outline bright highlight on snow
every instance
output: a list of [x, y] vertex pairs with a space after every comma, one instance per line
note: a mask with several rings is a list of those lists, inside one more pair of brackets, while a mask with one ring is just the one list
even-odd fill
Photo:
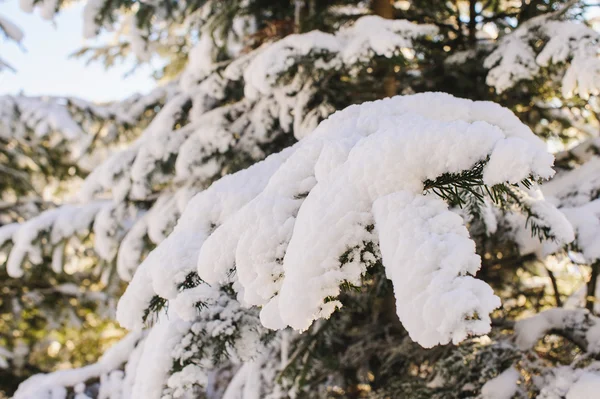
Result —
[[[129, 328], [141, 327], [141, 316], [155, 294], [174, 301], [180, 294], [177, 287], [195, 270], [203, 281], [212, 285], [234, 283], [238, 300], [245, 306], [262, 306], [261, 321], [266, 327], [278, 329], [290, 326], [297, 330], [306, 330], [316, 319], [328, 317], [343, 304], [337, 300], [342, 284], [360, 286], [363, 273], [381, 257], [387, 276], [394, 283], [398, 316], [414, 340], [427, 347], [450, 342], [458, 343], [469, 335], [487, 333], [490, 327], [489, 313], [500, 304], [490, 287], [472, 277], [480, 267], [480, 260], [461, 218], [448, 209], [448, 205], [431, 193], [424, 193], [424, 182], [448, 173], [456, 174], [469, 170], [484, 161], [483, 182], [489, 186], [506, 183], [517, 184], [526, 177], [547, 178], [553, 176], [553, 159], [539, 139], [509, 111], [492, 103], [459, 99], [442, 93], [427, 93], [410, 96], [398, 97], [350, 107], [329, 117], [309, 136], [290, 148], [244, 171], [224, 178], [192, 199], [171, 235], [141, 264], [118, 307], [118, 320]], [[183, 318], [190, 311], [177, 307]], [[552, 217], [563, 218], [555, 209]]]

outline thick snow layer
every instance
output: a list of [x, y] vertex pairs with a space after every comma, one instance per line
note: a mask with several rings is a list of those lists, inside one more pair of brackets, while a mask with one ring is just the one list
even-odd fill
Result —
[[[546, 67], [550, 64], [569, 63], [562, 80], [562, 93], [565, 98], [571, 97], [576, 89], [579, 96], [585, 99], [600, 92], [600, 63], [598, 41], [600, 37], [600, 33], [579, 22], [554, 20], [554, 12], [533, 18], [520, 25], [517, 29], [500, 39], [496, 48], [484, 61], [484, 66], [489, 69], [486, 81], [488, 85], [493, 86], [499, 94], [522, 80], [531, 80], [538, 75], [540, 67]], [[536, 51], [532, 45], [538, 38], [546, 41], [541, 51], [536, 56]]]
[[[412, 41], [418, 37], [437, 33], [436, 27], [428, 25], [418, 25], [402, 20], [387, 20], [374, 16], [364, 16], [335, 36], [317, 31], [288, 36], [278, 41], [267, 44], [233, 61], [222, 71], [210, 61], [213, 45], [210, 35], [203, 35], [191, 53], [190, 60], [179, 82], [182, 93], [172, 97], [136, 142], [125, 150], [114, 155], [94, 170], [87, 178], [81, 192], [82, 198], [88, 199], [104, 191], [111, 191], [114, 199], [120, 201], [127, 197], [142, 200], [151, 195], [154, 187], [193, 178], [202, 181], [212, 181], [226, 169], [226, 154], [232, 151], [243, 154], [256, 161], [263, 159], [265, 154], [261, 146], [277, 139], [278, 135], [292, 132], [298, 140], [313, 131], [321, 120], [333, 112], [334, 108], [325, 100], [315, 105], [315, 84], [302, 66], [308, 56], [317, 58], [312, 67], [323, 70], [352, 65], [374, 55], [389, 57], [400, 51], [406, 52], [413, 48]], [[245, 98], [236, 103], [225, 105], [221, 103], [231, 81], [243, 80]], [[182, 114], [182, 108], [191, 104], [189, 115], [181, 123], [191, 122], [182, 128], [175, 123]], [[175, 174], [171, 169], [175, 162]], [[147, 43], [141, 38], [140, 45]]]
[[137, 367], [135, 371], [136, 377], [133, 387], [131, 389], [131, 398], [160, 399], [163, 387], [168, 378], [169, 371], [172, 365], [172, 361], [171, 352], [180, 341], [183, 336], [189, 329], [190, 323], [182, 321], [175, 315], [163, 315], [151, 330], [144, 342], [144, 348], [141, 354]]
[[500, 301], [486, 283], [468, 276], [476, 273], [480, 266], [480, 258], [475, 253], [475, 248], [461, 217], [449, 210], [447, 205], [437, 197], [417, 195], [404, 191], [381, 197], [373, 205], [377, 232], [379, 236], [383, 263], [388, 277], [393, 281], [398, 315], [413, 340], [426, 347], [451, 341], [458, 343], [471, 334], [481, 335], [490, 331], [490, 312], [500, 306]]
[[500, 39], [496, 48], [484, 61], [484, 67], [489, 69], [486, 81], [487, 84], [494, 87], [498, 93], [500, 93], [511, 87], [517, 82], [521, 80], [530, 80], [538, 73], [539, 67], [535, 60], [535, 52], [528, 43], [531, 34], [530, 29], [537, 28], [540, 24], [546, 20], [544, 16], [533, 18], [524, 23], [514, 31]]
[[514, 367], [510, 367], [494, 378], [486, 382], [483, 386], [481, 391], [482, 399], [511, 399], [517, 393], [518, 389], [517, 383], [520, 377], [519, 372]]
[[312, 31], [307, 33], [290, 35], [276, 42], [260, 52], [249, 64], [245, 70], [244, 77], [247, 87], [245, 93], [250, 98], [257, 97], [258, 93], [269, 94], [281, 74], [297, 61], [300, 57], [317, 56], [321, 55], [324, 59], [317, 59], [316, 67], [326, 69], [339, 66], [339, 61], [333, 56], [341, 50], [340, 42], [334, 35], [318, 31]]
[[290, 151], [288, 150], [260, 162], [245, 170], [233, 175], [226, 176], [192, 199], [187, 208], [187, 215], [181, 217], [172, 234], [152, 252], [138, 268], [129, 287], [119, 302], [117, 316], [122, 325], [128, 328], [141, 325], [141, 315], [154, 295], [158, 294], [166, 298], [174, 298], [179, 293], [178, 284], [184, 281], [187, 275], [195, 270], [198, 253], [204, 238], [208, 236], [217, 225], [257, 195], [267, 182], [269, 178], [289, 155]]
[[[596, 199], [600, 185], [600, 157], [592, 154], [589, 143], [573, 151], [581, 165], [575, 164], [573, 169], [565, 171], [560, 171], [558, 175], [550, 181], [542, 185], [542, 190], [546, 200], [542, 202], [546, 207], [550, 202], [556, 206], [574, 231], [575, 236], [574, 247], [583, 257], [585, 261], [592, 263], [600, 258], [600, 200]], [[563, 243], [569, 241], [558, 242], [553, 244], [547, 243], [540, 249], [540, 244], [527, 239], [524, 228], [520, 231], [516, 229], [517, 242], [521, 244], [521, 253], [536, 252], [543, 256], [561, 250]], [[512, 223], [516, 226], [519, 223]]]
[[[351, 66], [359, 62], [366, 62], [374, 56], [381, 56], [390, 58], [404, 50], [403, 54], [408, 58], [412, 57], [413, 40], [421, 36], [437, 34], [437, 27], [430, 25], [418, 25], [405, 20], [390, 20], [377, 16], [372, 15], [359, 18], [352, 26], [339, 30], [335, 35], [317, 31], [300, 34], [290, 35], [265, 48], [261, 48], [253, 58], [248, 62], [243, 74], [246, 85], [245, 90], [246, 97], [256, 98], [259, 93], [266, 94], [271, 93], [276, 82], [286, 70], [310, 56], [314, 63], [313, 68], [320, 69], [337, 69], [343, 66]], [[233, 76], [237, 74], [230, 72]]]
[[[218, 370], [215, 360], [218, 351], [223, 350], [217, 343], [225, 343], [227, 362], [236, 365], [253, 362], [264, 357], [264, 345], [260, 338], [264, 336], [265, 332], [259, 321], [257, 309], [246, 309], [241, 307], [240, 303], [224, 291], [204, 284], [185, 291], [185, 299], [178, 298], [179, 304], [188, 303], [193, 305], [199, 301], [204, 305], [190, 316], [189, 320], [181, 320], [172, 309], [179, 307], [176, 301], [165, 315], [161, 314], [145, 341], [135, 364], [131, 361], [127, 364], [125, 379], [134, 375], [133, 383], [124, 384], [123, 390], [128, 386], [130, 394], [122, 397], [127, 398], [183, 398], [194, 390], [194, 386], [208, 387], [211, 374]], [[258, 387], [273, 383], [274, 374], [270, 380], [266, 379]], [[181, 366], [177, 372], [169, 373], [173, 365]], [[264, 369], [261, 373], [269, 372]]]
[[[378, 244], [382, 245], [383, 263], [398, 292], [399, 315], [413, 338], [425, 346], [462, 340], [469, 334], [480, 334], [489, 330], [489, 312], [500, 303], [487, 285], [464, 274], [475, 274], [480, 265], [461, 218], [448, 211], [444, 203], [433, 197], [423, 197], [424, 181], [448, 173], [460, 173], [489, 158], [483, 173], [486, 184], [516, 183], [527, 176], [546, 178], [552, 176], [552, 156], [547, 153], [542, 142], [509, 111], [494, 104], [458, 99], [442, 93], [426, 93], [352, 106], [321, 123], [316, 131], [296, 145], [242, 172], [224, 178], [191, 200], [174, 231], [140, 266], [119, 305], [118, 318], [123, 325], [130, 328], [141, 325], [141, 315], [155, 294], [173, 300], [180, 295], [178, 286], [197, 265], [198, 274], [208, 284], [234, 282], [241, 304], [262, 306], [261, 320], [267, 327], [305, 329], [317, 318], [327, 317], [341, 305], [336, 299], [343, 282], [360, 286], [362, 273], [378, 256]], [[420, 297], [415, 305], [423, 306], [423, 312], [411, 312], [402, 298]], [[520, 158], [516, 168], [505, 168], [516, 152], [528, 155]], [[450, 302], [457, 307], [438, 312], [429, 310]], [[412, 235], [430, 237], [416, 246], [411, 244]], [[393, 246], [398, 244], [407, 250], [395, 255]], [[402, 290], [419, 288], [414, 295]], [[422, 218], [410, 219], [411, 214], [419, 214]], [[183, 316], [188, 312], [178, 307]]]
[[[375, 55], [390, 58], [403, 50], [412, 49], [413, 45], [412, 41], [419, 37], [436, 35], [438, 30], [435, 25], [418, 25], [406, 20], [389, 20], [373, 15], [360, 17], [351, 27], [340, 30], [339, 35], [343, 41], [343, 46], [341, 57], [345, 64], [350, 64], [358, 62], [367, 62]], [[404, 51], [404, 55], [410, 57], [410, 51]]]

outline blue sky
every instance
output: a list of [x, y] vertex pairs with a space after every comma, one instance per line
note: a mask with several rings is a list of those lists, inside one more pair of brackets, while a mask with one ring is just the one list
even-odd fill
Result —
[[[146, 66], [135, 71], [131, 76], [123, 77], [132, 68], [133, 62], [111, 68], [107, 71], [99, 62], [86, 66], [84, 60], [69, 58], [70, 54], [82, 47], [84, 43], [82, 32], [82, 3], [77, 3], [58, 14], [54, 22], [43, 20], [39, 15], [25, 13], [19, 9], [18, 0], [0, 0], [0, 15], [6, 17], [21, 28], [25, 35], [23, 42], [24, 51], [16, 44], [0, 38], [0, 54], [3, 59], [16, 69], [16, 73], [8, 71], [0, 72], [0, 94], [16, 94], [22, 92], [27, 95], [62, 95], [75, 96], [95, 101], [105, 101], [121, 99], [136, 92], [149, 92], [156, 84], [150, 75], [152, 70]], [[107, 40], [111, 38], [110, 34], [106, 34], [99, 40]]]

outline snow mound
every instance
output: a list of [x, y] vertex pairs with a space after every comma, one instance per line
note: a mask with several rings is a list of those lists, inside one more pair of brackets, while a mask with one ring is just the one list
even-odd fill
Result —
[[[343, 286], [360, 286], [365, 271], [380, 258], [394, 286], [399, 317], [414, 340], [427, 347], [464, 340], [469, 334], [484, 334], [490, 330], [489, 313], [500, 304], [488, 285], [472, 277], [481, 265], [462, 219], [448, 210], [448, 205], [432, 194], [424, 195], [424, 183], [445, 174], [459, 174], [483, 163], [483, 182], [487, 185], [507, 183], [516, 184], [526, 177], [548, 178], [553, 175], [553, 158], [539, 139], [508, 110], [490, 102], [475, 102], [440, 93], [424, 93], [410, 96], [402, 96], [349, 107], [322, 122], [313, 133], [295, 145], [241, 172], [223, 178], [192, 198], [172, 234], [155, 249], [139, 267], [117, 309], [118, 320], [128, 328], [140, 327], [141, 316], [154, 295], [173, 300], [183, 294], [179, 288], [189, 274], [195, 271], [204, 282], [216, 286], [232, 283], [242, 306], [260, 306], [262, 324], [275, 330], [290, 326], [297, 330], [306, 330], [314, 320], [328, 317], [342, 305], [337, 298]], [[188, 312], [179, 305], [177, 311], [188, 319]], [[550, 208], [544, 213], [557, 217], [555, 208]]]

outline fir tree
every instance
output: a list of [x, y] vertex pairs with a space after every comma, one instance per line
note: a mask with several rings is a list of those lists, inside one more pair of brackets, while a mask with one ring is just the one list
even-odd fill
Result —
[[[79, 155], [104, 144], [93, 127], [110, 123], [115, 133], [104, 143], [132, 140], [124, 150], [114, 152], [82, 177], [76, 202], [44, 205], [30, 214], [14, 209], [15, 222], [0, 228], [7, 274], [26, 285], [34, 284], [37, 272], [61, 276], [69, 263], [86, 259], [109, 299], [121, 294], [104, 276], [129, 282], [116, 310], [117, 320], [131, 333], [91, 366], [32, 377], [19, 386], [14, 398], [266, 398], [321, 397], [493, 398], [534, 397], [579, 399], [593, 397], [599, 384], [600, 322], [596, 315], [599, 221], [598, 139], [599, 33], [588, 25], [588, 3], [581, 1], [434, 1], [392, 2], [234, 0], [189, 2], [129, 2], [89, 0], [84, 14], [87, 37], [122, 23], [129, 27], [116, 47], [81, 51], [110, 65], [116, 57], [134, 53], [141, 63], [160, 55], [170, 61], [156, 76], [173, 81], [153, 101], [139, 100], [143, 111], [125, 122], [110, 111], [124, 109], [123, 103], [100, 107], [62, 98], [57, 109], [69, 116], [55, 127], [51, 113], [35, 113], [34, 124], [19, 111], [4, 119], [25, 127], [8, 130], [7, 138], [18, 143], [23, 133], [37, 140], [29, 147], [49, 149], [32, 162], [67, 169], [67, 174], [49, 173], [61, 183], [70, 181], [68, 170], [79, 172]], [[63, 6], [62, 1], [23, 1], [24, 8], [39, 8], [48, 19]], [[17, 173], [39, 173], [6, 155], [6, 161]], [[2, 192], [17, 197], [8, 183]], [[8, 98], [16, 103], [42, 100]]]

